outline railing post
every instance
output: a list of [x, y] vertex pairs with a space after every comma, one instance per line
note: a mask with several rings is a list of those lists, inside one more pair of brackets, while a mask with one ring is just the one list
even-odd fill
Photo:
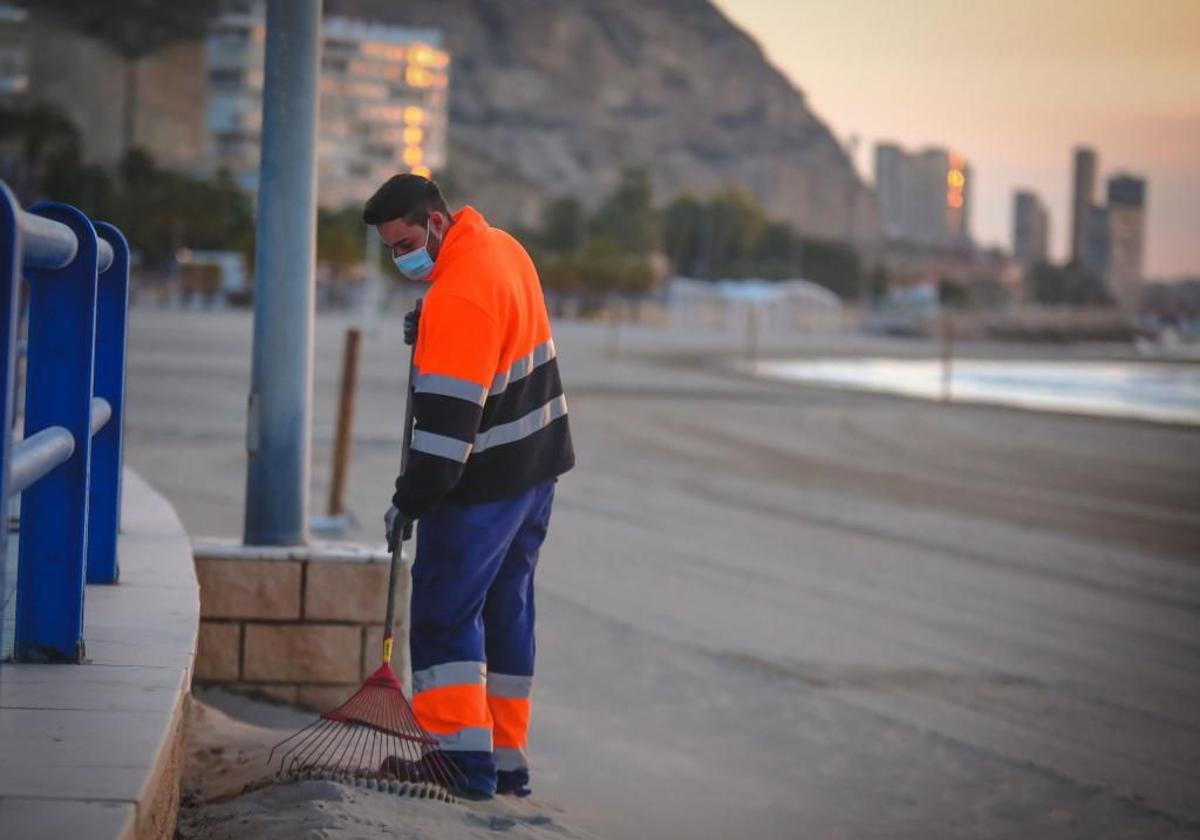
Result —
[[7, 526], [10, 479], [16, 348], [21, 270], [19, 213], [21, 208], [5, 184], [0, 183], [0, 435], [0, 523], [4, 524], [0, 531], [0, 657], [5, 649], [6, 604], [8, 599], [7, 560]]
[[76, 445], [70, 459], [22, 493], [15, 649], [19, 660], [79, 662], [83, 657], [83, 609], [87, 543], [87, 529], [98, 262], [98, 241], [92, 223], [78, 210], [62, 203], [47, 203], [32, 207], [32, 212], [66, 224], [77, 236], [78, 248], [74, 261], [60, 270], [27, 269], [30, 291], [25, 413], [25, 435], [30, 435], [50, 426], [63, 426], [72, 436]]
[[87, 583], [109, 584], [116, 582], [119, 576], [117, 545], [120, 515], [127, 311], [129, 272], [128, 247], [123, 235], [110, 224], [99, 222], [95, 225], [98, 234], [112, 246], [113, 260], [109, 268], [99, 275], [96, 305], [96, 346], [93, 396], [106, 399], [111, 408], [111, 417], [95, 436], [92, 444], [86, 575]]

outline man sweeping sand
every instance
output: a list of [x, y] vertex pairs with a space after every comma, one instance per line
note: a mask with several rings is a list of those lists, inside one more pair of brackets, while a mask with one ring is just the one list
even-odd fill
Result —
[[530, 779], [527, 744], [531, 713], [534, 666], [534, 570], [548, 529], [556, 479], [575, 464], [565, 400], [547, 311], [533, 261], [513, 236], [491, 226], [470, 206], [452, 215], [436, 183], [416, 175], [398, 175], [388, 180], [366, 203], [362, 221], [375, 226], [400, 271], [411, 279], [432, 283], [421, 312], [410, 314], [407, 341], [415, 344], [413, 394], [414, 427], [407, 466], [397, 480], [386, 522], [390, 548], [420, 519], [413, 573], [411, 640], [414, 710], [422, 727], [438, 739], [439, 752], [460, 774], [456, 795], [481, 800], [496, 793], [528, 796]]

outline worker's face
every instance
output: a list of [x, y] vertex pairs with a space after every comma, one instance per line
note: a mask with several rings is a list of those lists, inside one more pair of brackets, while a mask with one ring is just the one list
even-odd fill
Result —
[[412, 224], [402, 218], [389, 220], [376, 225], [377, 231], [381, 240], [389, 250], [393, 259], [425, 246], [431, 259], [436, 260], [449, 221], [445, 215], [439, 211], [430, 211], [427, 224]]

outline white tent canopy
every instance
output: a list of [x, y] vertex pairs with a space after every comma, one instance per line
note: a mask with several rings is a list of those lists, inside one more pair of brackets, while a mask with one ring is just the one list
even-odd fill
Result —
[[670, 323], [682, 325], [706, 325], [724, 328], [743, 325], [753, 317], [761, 328], [784, 331], [798, 329], [836, 329], [843, 323], [843, 305], [841, 299], [827, 288], [803, 279], [768, 281], [755, 279], [708, 281], [674, 276], [667, 284], [667, 310]]

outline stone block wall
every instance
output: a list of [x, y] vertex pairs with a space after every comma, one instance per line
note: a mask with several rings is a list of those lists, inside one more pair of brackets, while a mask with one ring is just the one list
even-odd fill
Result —
[[250, 547], [216, 541], [192, 544], [200, 586], [201, 618], [194, 679], [199, 684], [218, 684], [322, 711], [335, 707], [350, 696], [366, 675], [378, 667], [390, 556], [383, 550], [344, 544], [317, 544], [307, 547]]

